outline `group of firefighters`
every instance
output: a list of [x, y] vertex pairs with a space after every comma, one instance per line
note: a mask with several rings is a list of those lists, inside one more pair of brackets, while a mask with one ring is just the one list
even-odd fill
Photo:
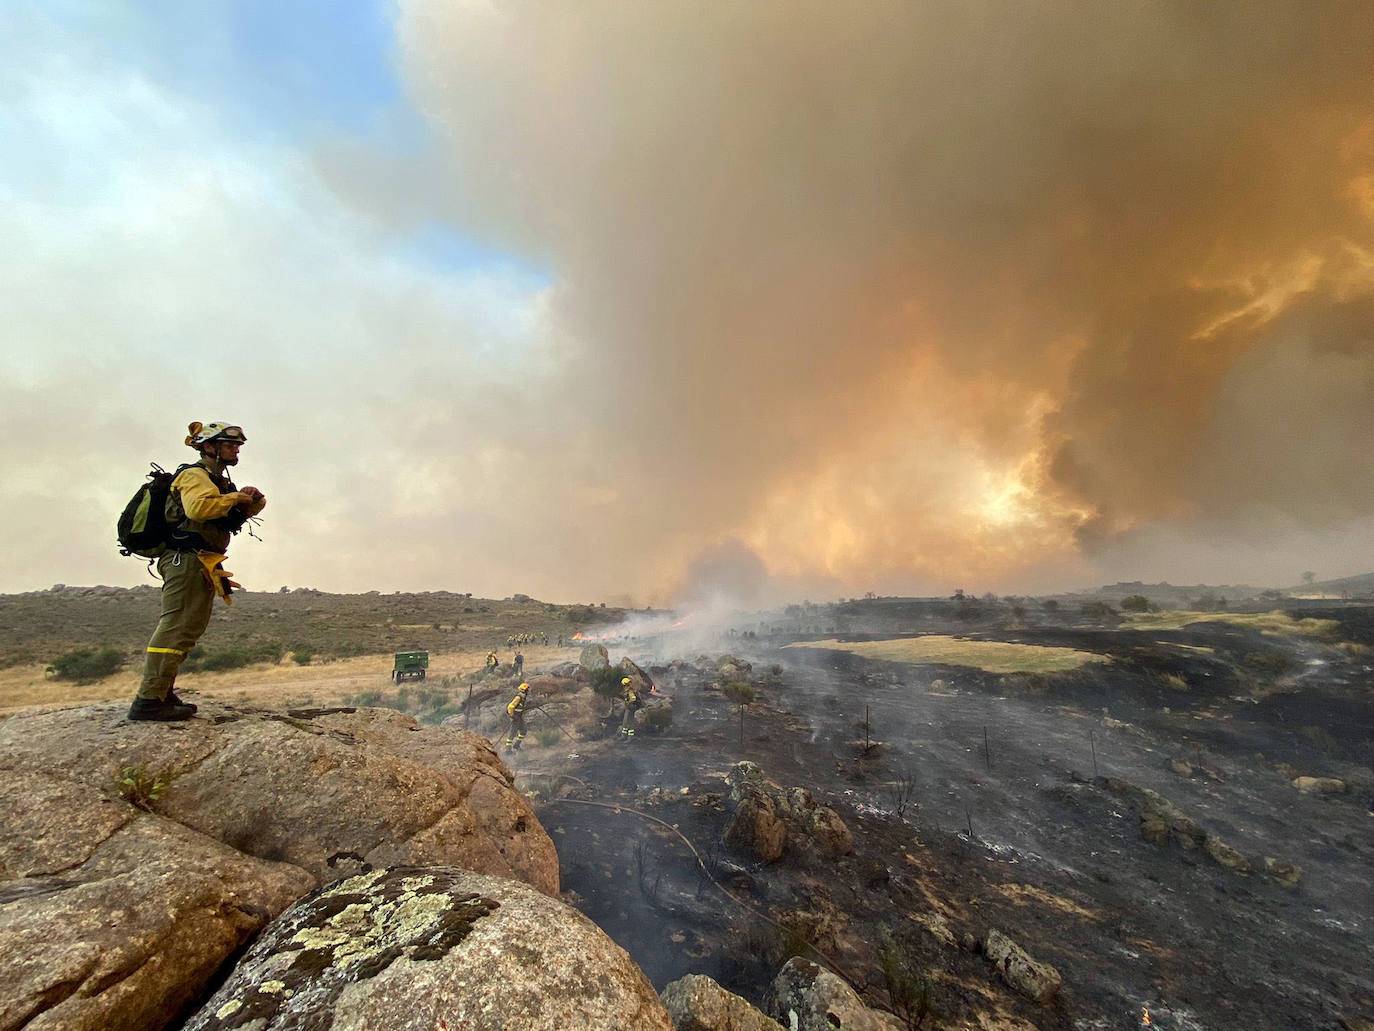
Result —
[[[499, 669], [500, 661], [495, 649], [487, 653], [485, 660], [485, 668], [487, 673], [494, 673]], [[518, 676], [523, 673], [524, 655], [517, 650], [511, 662], [514, 673]]]
[[[525, 712], [529, 704], [530, 683], [522, 682], [506, 708], [509, 719], [509, 725], [505, 743], [506, 750], [510, 752], [518, 751], [525, 735]], [[635, 736], [634, 715], [643, 705], [640, 694], [631, 677], [625, 676], [620, 681], [621, 691], [620, 695], [624, 708], [619, 733], [624, 740]]]

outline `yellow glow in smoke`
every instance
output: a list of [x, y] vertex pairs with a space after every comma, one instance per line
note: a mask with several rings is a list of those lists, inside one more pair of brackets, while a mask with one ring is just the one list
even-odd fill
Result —
[[988, 478], [993, 481], [988, 484], [977, 507], [976, 515], [986, 527], [1003, 528], [1025, 523], [1035, 519], [1034, 499], [1029, 491], [1016, 475]]

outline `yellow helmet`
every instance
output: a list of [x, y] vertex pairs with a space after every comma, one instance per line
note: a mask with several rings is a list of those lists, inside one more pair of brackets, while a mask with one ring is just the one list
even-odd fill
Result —
[[240, 426], [223, 422], [214, 422], [207, 424], [193, 422], [188, 425], [188, 435], [185, 440], [186, 445], [198, 450], [203, 444], [218, 440], [241, 444], [246, 443], [246, 436]]
[[630, 677], [623, 677], [621, 681], [621, 686], [627, 686], [631, 685], [632, 681]]
[[527, 693], [531, 686], [527, 683], [521, 683], [518, 688], [519, 693]]

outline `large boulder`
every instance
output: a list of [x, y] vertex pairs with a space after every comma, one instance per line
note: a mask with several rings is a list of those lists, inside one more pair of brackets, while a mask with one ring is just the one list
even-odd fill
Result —
[[672, 1020], [675, 1031], [779, 1031], [780, 1025], [750, 1004], [747, 1000], [726, 990], [709, 977], [702, 975], [688, 975], [667, 985], [660, 996]]
[[522, 880], [551, 895], [558, 892], [558, 859], [552, 843], [487, 739], [454, 728], [423, 727], [407, 716], [386, 709], [322, 710], [294, 713], [245, 709], [206, 703], [197, 718], [180, 724], [129, 723], [120, 704], [17, 714], [0, 724], [0, 767], [25, 775], [60, 770], [64, 779], [98, 789], [107, 788], [115, 768], [129, 766], [175, 774], [171, 785], [157, 803], [157, 813], [248, 855], [301, 867], [320, 883], [373, 867], [396, 864], [449, 865]]
[[579, 665], [582, 670], [589, 673], [609, 667], [610, 663], [607, 649], [599, 643], [592, 643], [583, 647], [579, 656]]
[[763, 862], [774, 862], [783, 855], [787, 839], [786, 827], [778, 814], [775, 802], [762, 792], [749, 792], [739, 799], [723, 834], [723, 842], [728, 848], [750, 853]]
[[94, 787], [36, 771], [0, 770], [0, 791], [7, 801], [0, 809], [0, 955], [0, 1027], [84, 1031], [159, 1029], [172, 1022], [200, 997], [220, 966], [278, 913], [315, 884], [313, 876], [298, 867], [253, 858], [163, 817], [149, 814]]
[[1048, 1003], [1058, 992], [1062, 984], [1062, 976], [1052, 965], [1034, 959], [1014, 941], [998, 930], [992, 929], [987, 936], [984, 949], [986, 956], [1006, 983], [1024, 996], [1042, 1004]]
[[723, 839], [728, 847], [752, 853], [765, 862], [775, 861], [783, 855], [790, 842], [809, 848], [829, 859], [853, 853], [852, 833], [833, 809], [818, 804], [807, 790], [800, 788], [784, 789], [765, 778], [760, 768], [752, 762], [740, 761], [728, 771], [726, 779], [734, 809]]
[[904, 1031], [905, 1025], [896, 1016], [868, 1008], [852, 987], [835, 974], [799, 957], [794, 957], [784, 966], [775, 979], [771, 990], [770, 1011], [783, 1025], [795, 1031], [833, 1031], [838, 1028], [848, 1031]]
[[648, 980], [623, 950], [579, 912], [522, 884], [448, 868], [397, 868], [359, 875], [323, 888], [288, 910], [262, 934], [217, 993], [185, 1025], [187, 1031], [314, 1029], [412, 1031], [562, 1031], [566, 1029], [671, 1031], [672, 1022]]

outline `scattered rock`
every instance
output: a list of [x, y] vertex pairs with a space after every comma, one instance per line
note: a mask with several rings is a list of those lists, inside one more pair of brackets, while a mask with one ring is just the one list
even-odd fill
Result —
[[1346, 782], [1338, 778], [1324, 777], [1298, 776], [1292, 780], [1293, 787], [1305, 794], [1344, 794], [1348, 790]]
[[740, 997], [723, 989], [712, 978], [701, 975], [688, 975], [667, 985], [661, 995], [661, 999], [672, 1020], [675, 1031], [778, 1031], [780, 1025]]
[[784, 1026], [793, 1031], [834, 1031], [838, 1028], [848, 1031], [903, 1031], [904, 1025], [895, 1016], [867, 1007], [854, 990], [839, 977], [800, 957], [794, 957], [781, 969], [772, 986], [769, 1011]]
[[1057, 993], [1062, 985], [1062, 976], [1053, 966], [1035, 960], [1016, 943], [997, 929], [991, 929], [986, 937], [984, 951], [989, 961], [993, 963], [1002, 979], [1014, 989], [1026, 997], [1042, 1004], [1048, 1003]]
[[1247, 876], [1251, 869], [1251, 865], [1244, 855], [1214, 835], [1207, 835], [1204, 842], [1204, 849], [1211, 858], [1226, 869], [1240, 876]]
[[1294, 863], [1277, 859], [1273, 857], [1264, 857], [1262, 863], [1266, 874], [1284, 886], [1290, 888], [1296, 888], [1301, 881], [1303, 874], [1302, 868]]
[[948, 924], [947, 920], [942, 914], [932, 912], [912, 915], [912, 919], [921, 926], [937, 941], [942, 945], [951, 949], [959, 949], [959, 944]]
[[578, 911], [519, 882], [448, 868], [396, 867], [336, 882], [299, 901], [264, 932], [218, 991], [184, 1027], [189, 1031], [304, 1029], [426, 1031], [442, 1028], [469, 1031], [561, 1031], [566, 1028], [671, 1030], [671, 1020], [648, 980], [623, 950]]
[[723, 655], [716, 663], [716, 670], [720, 678], [727, 681], [745, 679], [752, 670], [752, 664], [747, 661], [731, 655]]
[[[1149, 843], [1162, 846], [1174, 841], [1186, 851], [1201, 849], [1214, 861], [1234, 875], [1247, 876], [1256, 864], [1216, 835], [1205, 831], [1169, 801], [1153, 791], [1119, 779], [1108, 778], [1103, 781], [1108, 789], [1140, 806], [1140, 823], [1142, 838]], [[1292, 865], [1266, 859], [1262, 865], [1277, 879], [1290, 886], [1296, 883], [1293, 877], [1301, 878], [1301, 871]]]

